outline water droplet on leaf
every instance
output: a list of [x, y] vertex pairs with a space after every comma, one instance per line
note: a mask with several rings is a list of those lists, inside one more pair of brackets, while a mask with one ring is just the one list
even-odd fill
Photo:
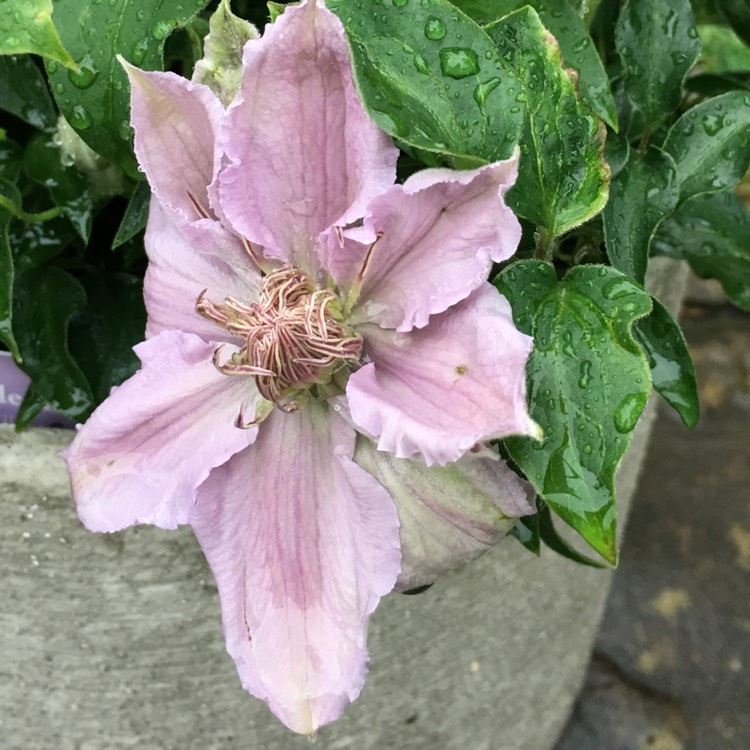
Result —
[[98, 72], [94, 64], [93, 59], [90, 54], [86, 54], [86, 56], [78, 63], [79, 71], [68, 71], [68, 78], [77, 88], [82, 89], [88, 88], [94, 83], [98, 76]]
[[644, 393], [634, 393], [626, 396], [616, 408], [614, 416], [614, 421], [617, 431], [623, 434], [631, 432], [635, 426], [647, 400], [647, 395]]
[[426, 37], [431, 40], [437, 41], [443, 38], [446, 33], [446, 27], [443, 21], [435, 17], [429, 17], [426, 22], [424, 32]]
[[413, 60], [415, 67], [419, 73], [426, 75], [430, 75], [430, 70], [428, 65], [425, 59], [419, 54], [415, 54]]
[[478, 57], [474, 50], [467, 48], [462, 48], [448, 47], [440, 50], [439, 56], [443, 75], [456, 79], [460, 79], [472, 75], [478, 74], [480, 70], [479, 66]]
[[176, 19], [166, 19], [158, 22], [154, 27], [152, 31], [154, 38], [161, 41], [167, 37], [177, 25]]
[[480, 82], [474, 90], [473, 97], [479, 107], [482, 114], [485, 114], [485, 103], [488, 96], [501, 82], [500, 78], [494, 77], [485, 82]]
[[715, 115], [708, 115], [703, 118], [702, 124], [703, 128], [707, 135], [712, 136], [716, 135], [721, 130], [723, 122], [722, 117]]
[[131, 53], [132, 63], [137, 66], [141, 65], [146, 55], [148, 48], [149, 40], [145, 38], [134, 44]]
[[81, 105], [75, 105], [72, 110], [68, 119], [71, 126], [79, 130], [84, 130], [92, 126], [93, 120], [89, 112]]

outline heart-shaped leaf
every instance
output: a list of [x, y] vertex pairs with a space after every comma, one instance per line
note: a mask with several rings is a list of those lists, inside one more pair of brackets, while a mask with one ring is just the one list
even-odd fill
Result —
[[635, 282], [610, 267], [591, 265], [573, 267], [560, 282], [552, 264], [528, 260], [512, 264], [495, 279], [496, 286], [510, 300], [517, 326], [534, 337], [535, 347], [527, 366], [531, 416], [545, 431], [542, 443], [529, 438], [510, 438], [504, 443], [511, 456], [552, 510], [579, 532], [588, 543], [611, 564], [617, 561], [614, 475], [652, 388], [647, 360], [631, 332], [633, 322], [651, 312], [651, 297]]
[[600, 211], [608, 199], [609, 169], [603, 157], [605, 130], [600, 121], [581, 104], [573, 78], [561, 65], [559, 46], [546, 30], [533, 9], [526, 7], [509, 15], [486, 29], [505, 59], [518, 74], [527, 102], [527, 116], [521, 141], [521, 160], [517, 182], [508, 194], [508, 201], [515, 212], [539, 225], [551, 240], [581, 224]]

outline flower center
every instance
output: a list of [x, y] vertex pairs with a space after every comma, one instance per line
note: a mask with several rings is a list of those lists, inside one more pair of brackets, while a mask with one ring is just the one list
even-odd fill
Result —
[[196, 300], [196, 312], [244, 340], [244, 345], [224, 362], [220, 362], [221, 345], [214, 354], [214, 365], [226, 375], [253, 375], [262, 396], [286, 411], [297, 410], [300, 404], [295, 397], [316, 384], [327, 384], [336, 372], [347, 363], [357, 363], [362, 355], [362, 338], [345, 325], [338, 297], [331, 289], [316, 286], [308, 276], [298, 268], [285, 266], [264, 276], [258, 302], [246, 304], [228, 296], [223, 304], [216, 304], [205, 298], [205, 289]]

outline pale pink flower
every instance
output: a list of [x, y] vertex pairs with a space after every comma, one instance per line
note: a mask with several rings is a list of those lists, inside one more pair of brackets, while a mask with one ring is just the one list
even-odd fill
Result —
[[429, 169], [395, 186], [396, 148], [366, 115], [354, 86], [347, 44], [340, 21], [319, 2], [305, 2], [287, 12], [245, 47], [242, 86], [227, 110], [208, 87], [167, 73], [146, 73], [130, 67], [136, 152], [154, 193], [146, 238], [149, 261], [144, 293], [149, 315], [146, 341], [135, 347], [143, 368], [116, 390], [81, 429], [66, 455], [80, 518], [93, 531], [115, 531], [137, 523], [192, 526], [217, 579], [228, 651], [234, 657], [243, 684], [293, 730], [307, 734], [338, 716], [362, 689], [367, 663], [366, 620], [386, 592], [424, 585], [483, 551], [512, 527], [515, 518], [532, 511], [525, 486], [484, 441], [511, 434], [535, 433], [525, 404], [524, 368], [532, 340], [515, 329], [508, 303], [486, 280], [491, 264], [511, 257], [520, 238], [519, 224], [502, 199], [516, 175], [516, 158], [466, 172]]

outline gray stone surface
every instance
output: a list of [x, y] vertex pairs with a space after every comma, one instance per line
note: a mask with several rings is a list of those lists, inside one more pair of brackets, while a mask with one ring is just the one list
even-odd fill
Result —
[[694, 431], [688, 431], [668, 408], [662, 408], [643, 475], [642, 490], [629, 522], [628, 537], [583, 693], [556, 750], [747, 750], [750, 746], [750, 519], [748, 432], [750, 425], [750, 316], [728, 309], [688, 309], [683, 323], [699, 375], [702, 417]]
[[[209, 571], [189, 528], [174, 533], [143, 527], [112, 535], [94, 535], [82, 529], [71, 506], [63, 464], [53, 455], [69, 441], [68, 433], [38, 430], [18, 436], [6, 429], [0, 431], [0, 588], [0, 746], [5, 750], [95, 750], [125, 748], [293, 750], [310, 746], [308, 739], [288, 734], [259, 702], [242, 692], [231, 660], [224, 652], [217, 594]], [[580, 686], [605, 599], [610, 573], [577, 566], [550, 553], [536, 559], [509, 538], [466, 569], [442, 580], [421, 597], [389, 596], [372, 617], [370, 631], [371, 670], [361, 697], [340, 721], [319, 731], [316, 747], [325, 750], [392, 748], [408, 750], [548, 750], [557, 738]], [[633, 493], [653, 411], [651, 406], [638, 426], [633, 445], [618, 478], [623, 514]], [[668, 270], [662, 300], [681, 295], [681, 279]]]

